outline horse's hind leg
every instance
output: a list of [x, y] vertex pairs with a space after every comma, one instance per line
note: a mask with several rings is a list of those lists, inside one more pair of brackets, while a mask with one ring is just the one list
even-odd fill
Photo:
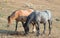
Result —
[[48, 20], [49, 26], [49, 34], [51, 34], [51, 30], [52, 26], [50, 25], [52, 25], [52, 21], [50, 20]]
[[44, 29], [43, 34], [45, 34], [46, 27], [46, 23], [44, 23]]
[[17, 22], [16, 20], [16, 26], [15, 31], [17, 31], [18, 20]]

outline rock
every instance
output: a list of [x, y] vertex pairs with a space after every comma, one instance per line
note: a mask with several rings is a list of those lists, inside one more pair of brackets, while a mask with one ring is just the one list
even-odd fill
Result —
[[60, 19], [58, 18], [54, 19], [57, 21], [60, 21]]

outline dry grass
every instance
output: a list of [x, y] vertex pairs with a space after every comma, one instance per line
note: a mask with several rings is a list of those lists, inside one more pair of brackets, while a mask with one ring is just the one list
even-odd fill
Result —
[[[60, 13], [59, 12], [60, 12], [60, 0], [30, 0], [29, 2], [28, 0], [0, 0], [0, 38], [60, 38], [60, 21], [57, 21], [54, 19], [59, 18], [60, 19]], [[46, 10], [46, 9], [50, 9], [52, 13], [53, 16], [52, 33], [51, 36], [48, 36], [48, 24], [47, 24], [47, 28], [46, 28], [47, 30], [46, 30], [46, 34], [41, 36], [41, 35], [38, 37], [35, 36], [35, 33], [31, 33], [32, 28], [30, 29], [30, 32], [29, 35], [26, 36], [23, 35], [23, 31], [25, 30], [23, 29], [22, 24], [20, 22], [18, 26], [18, 30], [17, 30], [18, 31], [18, 34], [16, 34], [14, 31], [15, 30], [15, 20], [12, 25], [9, 28], [6, 27], [7, 26], [7, 16], [9, 16], [14, 11], [18, 9], [28, 9], [29, 7], [32, 7], [34, 10]], [[41, 34], [43, 30], [43, 25], [41, 25], [40, 29], [41, 28]], [[11, 35], [11, 32], [13, 35]], [[31, 27], [31, 26], [30, 27]]]

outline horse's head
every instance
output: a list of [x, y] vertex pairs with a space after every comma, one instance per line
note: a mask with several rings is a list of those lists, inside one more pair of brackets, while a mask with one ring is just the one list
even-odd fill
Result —
[[7, 21], [8, 19], [8, 24], [7, 26], [8, 28], [11, 23], [10, 16], [8, 16]]

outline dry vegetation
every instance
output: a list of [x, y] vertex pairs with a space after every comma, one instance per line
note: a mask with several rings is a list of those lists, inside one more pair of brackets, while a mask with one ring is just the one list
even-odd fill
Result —
[[[60, 0], [0, 0], [0, 38], [54, 38], [60, 38]], [[49, 37], [48, 34], [48, 23], [47, 26], [46, 30], [47, 28], [46, 33], [46, 34], [41, 36], [41, 35], [38, 37], [35, 36], [35, 33], [31, 34], [33, 33], [29, 33], [30, 34], [26, 36], [22, 35], [24, 30], [21, 23], [19, 23], [18, 28], [17, 32], [18, 30], [18, 34], [11, 35], [11, 33], [16, 33], [14, 32], [15, 28], [15, 22], [13, 22], [13, 23], [9, 28], [5, 27], [7, 26], [7, 16], [8, 16], [14, 11], [20, 9], [26, 9], [30, 8], [30, 7], [34, 9], [35, 10], [42, 10], [40, 11], [48, 9], [51, 10], [53, 17], [52, 31], [51, 36]], [[43, 26], [43, 25], [41, 25], [40, 29], [41, 27], [41, 32], [42, 34]], [[54, 20], [57, 19], [59, 20]], [[31, 28], [30, 31], [31, 32]], [[30, 25], [30, 27], [31, 27], [31, 26]]]

